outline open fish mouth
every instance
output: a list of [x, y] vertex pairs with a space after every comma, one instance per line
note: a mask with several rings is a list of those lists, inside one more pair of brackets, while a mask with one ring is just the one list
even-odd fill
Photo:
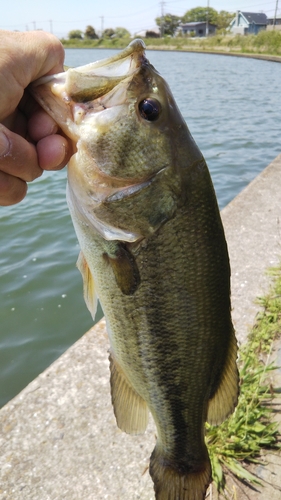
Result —
[[[145, 44], [141, 39], [135, 39], [124, 50], [108, 58], [75, 68], [69, 68], [65, 72], [42, 77], [33, 83], [30, 88], [31, 93], [47, 113], [52, 116], [66, 135], [72, 139], [77, 158], [72, 160], [72, 166], [75, 160], [78, 164], [85, 148], [90, 148], [100, 131], [112, 126], [112, 122], [118, 115], [123, 104], [127, 102], [127, 93], [128, 87], [133, 77], [141, 67], [150, 64], [145, 56]], [[93, 202], [100, 202], [111, 197], [118, 199], [130, 195], [148, 185], [151, 181], [151, 175], [137, 175], [131, 178], [107, 174], [103, 169], [103, 165], [99, 165], [93, 157], [91, 164], [91, 171], [87, 179], [89, 196]], [[69, 178], [73, 169], [77, 174], [77, 169], [71, 168], [69, 172]]]
[[108, 78], [108, 88], [112, 87], [125, 77], [133, 73], [146, 59], [144, 54], [145, 50], [145, 43], [140, 39], [136, 39], [127, 46], [124, 50], [117, 54], [108, 58], [90, 63], [86, 65], [75, 68], [70, 68], [65, 72], [54, 75], [44, 76], [34, 82], [33, 88], [43, 84], [51, 83], [55, 85], [60, 85], [65, 82], [66, 89], [70, 89], [70, 96], [78, 99], [78, 97], [87, 85], [89, 79], [91, 79], [90, 85], [92, 86], [94, 96], [95, 86], [100, 94], [100, 86], [93, 84], [92, 79], [96, 77], [99, 83], [104, 77], [106, 82]]
[[40, 104], [54, 119], [66, 134], [77, 140], [79, 134], [75, 127], [81, 123], [87, 113], [98, 112], [124, 102], [126, 97], [126, 85], [120, 87], [116, 93], [107, 97], [110, 92], [126, 79], [130, 80], [135, 72], [142, 66], [148, 62], [145, 56], [145, 45], [142, 40], [136, 39], [121, 52], [111, 57], [76, 68], [69, 68], [66, 72], [45, 76], [35, 81], [30, 88], [31, 93]]

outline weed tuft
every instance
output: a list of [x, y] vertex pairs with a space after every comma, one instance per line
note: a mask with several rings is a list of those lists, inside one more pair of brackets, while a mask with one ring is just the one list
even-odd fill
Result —
[[268, 379], [269, 374], [277, 368], [268, 361], [274, 340], [280, 336], [281, 328], [281, 267], [270, 270], [270, 274], [274, 276], [275, 283], [267, 296], [257, 299], [263, 309], [258, 315], [256, 322], [248, 338], [248, 342], [240, 351], [239, 367], [241, 384], [239, 401], [236, 409], [232, 416], [220, 426], [214, 427], [207, 424], [206, 438], [212, 465], [214, 482], [219, 492], [224, 492], [226, 483], [226, 474], [229, 473], [239, 480], [254, 485], [262, 485], [262, 481], [247, 470], [247, 464], [254, 463], [261, 463], [261, 453], [266, 450], [280, 450], [278, 423], [273, 421], [272, 401], [278, 389], [274, 389]]

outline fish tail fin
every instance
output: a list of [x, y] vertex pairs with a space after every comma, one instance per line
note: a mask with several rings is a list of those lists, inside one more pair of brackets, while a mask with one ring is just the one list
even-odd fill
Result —
[[198, 467], [190, 467], [181, 464], [179, 465], [173, 464], [172, 461], [166, 460], [165, 456], [160, 454], [157, 445], [151, 456], [150, 463], [150, 474], [154, 483], [154, 487], [156, 500], [205, 500], [206, 491], [212, 480], [211, 464], [208, 456], [206, 453], [206, 459]]

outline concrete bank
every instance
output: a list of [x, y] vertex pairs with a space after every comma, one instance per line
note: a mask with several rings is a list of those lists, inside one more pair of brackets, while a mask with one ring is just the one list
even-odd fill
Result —
[[216, 50], [218, 51], [211, 51], [207, 50], [205, 51], [199, 52], [203, 53], [217, 55], [231, 56], [236, 57], [249, 58], [263, 60], [273, 62], [277, 62], [281, 63], [281, 56], [276, 56], [264, 54], [244, 53], [227, 52]]
[[213, 50], [207, 48], [205, 49], [201, 47], [197, 49], [195, 48], [187, 47], [177, 48], [177, 45], [172, 46], [164, 45], [160, 46], [152, 45], [147, 45], [146, 49], [147, 51], [152, 50], [166, 51], [185, 52], [214, 55], [230, 56], [235, 57], [249, 58], [281, 63], [281, 56], [275, 55], [251, 53], [233, 52], [228, 47], [224, 50], [217, 48]]
[[[0, 411], [0, 500], [7, 500], [83, 500], [150, 500], [154, 499], [152, 483], [146, 469], [155, 441], [155, 432], [152, 422], [144, 436], [127, 436], [117, 429], [110, 402], [108, 358], [108, 343], [103, 320], [86, 334], [50, 367], [30, 384]], [[269, 279], [265, 272], [268, 267], [279, 263], [281, 253], [280, 238], [281, 188], [281, 155], [279, 155], [254, 181], [223, 210], [222, 215], [229, 247], [232, 270], [232, 290], [233, 316], [239, 341], [244, 343], [249, 329], [254, 322], [258, 307], [254, 302], [256, 297], [268, 292]], [[249, 500], [280, 500], [280, 492], [268, 485], [264, 491], [248, 491]], [[280, 485], [281, 463], [274, 461], [270, 468], [260, 468], [259, 474]], [[238, 492], [236, 498], [242, 499], [242, 495]]]

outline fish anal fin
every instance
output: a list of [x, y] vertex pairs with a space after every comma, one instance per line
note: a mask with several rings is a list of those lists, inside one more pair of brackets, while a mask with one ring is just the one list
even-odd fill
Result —
[[83, 287], [84, 299], [87, 306], [94, 320], [96, 314], [98, 298], [95, 289], [94, 279], [88, 265], [83, 253], [80, 252], [76, 265], [82, 275], [83, 281]]
[[134, 258], [130, 251], [125, 248], [124, 246], [119, 243], [114, 253], [104, 253], [104, 258], [110, 265], [113, 271], [117, 285], [124, 295], [133, 295], [137, 289], [140, 283], [140, 277], [138, 268]]
[[175, 499], [186, 500], [204, 500], [207, 489], [212, 480], [212, 475], [210, 462], [207, 455], [203, 459], [201, 463], [196, 465], [190, 465], [182, 463], [178, 465], [170, 461], [158, 448], [157, 444], [151, 456], [149, 471], [153, 481], [156, 500], [171, 500]]
[[110, 379], [111, 387], [111, 398], [118, 427], [123, 431], [129, 434], [142, 434], [146, 429], [148, 421], [148, 410], [146, 402], [143, 399], [134, 389], [128, 381], [126, 376], [111, 354], [109, 355], [110, 364], [110, 369], [111, 375]]
[[234, 410], [238, 402], [239, 388], [239, 375], [236, 362], [237, 360], [237, 353], [238, 349], [234, 331], [233, 331], [231, 335], [225, 366], [221, 378], [220, 384], [215, 393], [209, 401], [208, 403], [207, 418], [208, 423], [212, 425], [217, 425], [223, 422]]

